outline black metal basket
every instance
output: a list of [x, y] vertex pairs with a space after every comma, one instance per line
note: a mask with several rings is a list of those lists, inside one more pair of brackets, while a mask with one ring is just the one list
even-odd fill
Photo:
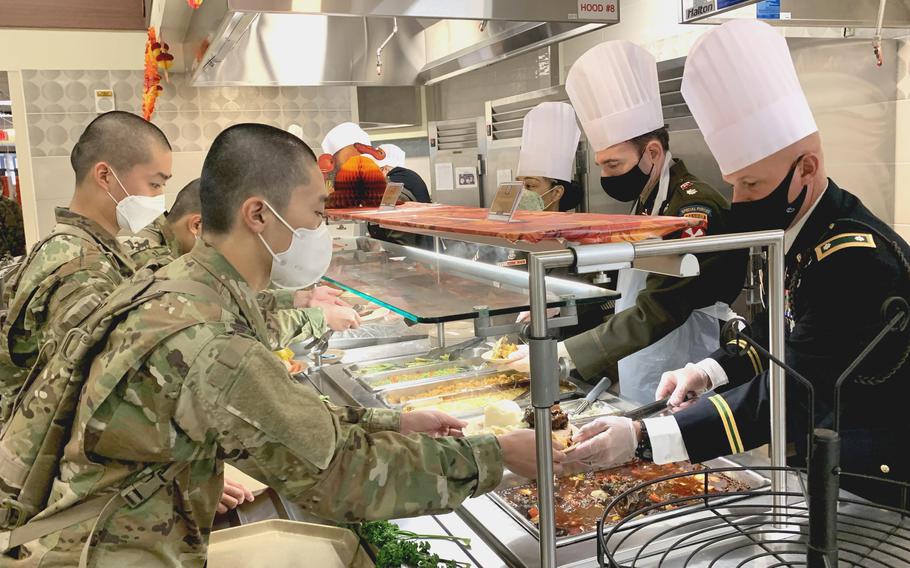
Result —
[[[640, 484], [616, 497], [607, 508], [598, 526], [598, 560], [600, 565], [611, 568], [654, 567], [784, 567], [810, 565], [810, 526], [813, 516], [823, 516], [824, 510], [810, 516], [809, 496], [803, 471], [795, 468], [747, 467], [724, 467], [668, 476]], [[841, 498], [836, 501], [836, 526], [832, 532], [840, 566], [868, 568], [881, 567], [910, 567], [910, 511], [873, 504], [859, 499]], [[611, 524], [608, 520], [615, 516], [615, 511], [635, 493], [643, 491], [653, 494], [656, 484], [681, 477], [703, 477], [705, 486], [703, 494], [658, 502], [636, 511]], [[738, 471], [752, 471], [769, 475], [775, 471], [787, 471], [789, 491], [756, 490], [714, 493], [708, 493], [709, 476], [726, 474]], [[668, 508], [673, 509], [652, 520], [648, 516]], [[773, 504], [776, 496], [783, 503]], [[822, 559], [821, 566], [829, 565]]]

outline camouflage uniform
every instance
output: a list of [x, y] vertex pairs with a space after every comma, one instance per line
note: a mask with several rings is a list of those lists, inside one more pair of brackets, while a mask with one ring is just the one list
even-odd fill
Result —
[[32, 366], [39, 362], [39, 348], [49, 341], [57, 341], [95, 309], [113, 289], [134, 272], [133, 262], [112, 235], [95, 222], [64, 208], [56, 208], [57, 224], [48, 239], [32, 253], [15, 282], [5, 289], [5, 304], [9, 306], [9, 319], [3, 322], [0, 338], [0, 421], [5, 420], [14, 397]]
[[[93, 495], [110, 495], [128, 485], [136, 473], [151, 464], [188, 463], [173, 483], [134, 509], [122, 507], [97, 528], [89, 566], [203, 566], [215, 510], [221, 496], [224, 460], [262, 481], [316, 515], [339, 521], [400, 517], [452, 510], [468, 497], [490, 491], [500, 483], [502, 471], [501, 451], [494, 436], [434, 439], [423, 435], [403, 436], [397, 433], [401, 415], [389, 410], [337, 407], [324, 403], [316, 391], [292, 380], [265, 342], [265, 325], [250, 289], [232, 265], [212, 247], [203, 244], [156, 273], [156, 278], [191, 280], [212, 288], [222, 301], [170, 292], [131, 311], [112, 332], [105, 348], [92, 364], [46, 515]], [[27, 544], [31, 556], [11, 566], [74, 566], [94, 519]], [[169, 330], [186, 321], [203, 321], [175, 333]]]
[[0, 197], [0, 258], [22, 256], [25, 252], [25, 240], [23, 218], [21, 208], [16, 202], [6, 198]]
[[162, 214], [146, 227], [134, 235], [127, 232], [122, 232], [118, 235], [118, 239], [129, 254], [136, 266], [140, 268], [154, 261], [163, 266], [179, 256], [179, 244], [173, 231], [166, 220], [166, 216]]
[[[273, 347], [282, 347], [309, 337], [322, 335], [326, 330], [324, 312], [318, 308], [299, 309], [294, 307], [294, 290], [268, 290], [260, 293], [257, 299], [265, 315], [270, 338], [273, 342]], [[122, 233], [118, 238], [130, 255], [138, 268], [153, 262], [160, 266], [164, 266], [180, 256], [180, 247], [175, 235], [163, 214], [136, 235]]]

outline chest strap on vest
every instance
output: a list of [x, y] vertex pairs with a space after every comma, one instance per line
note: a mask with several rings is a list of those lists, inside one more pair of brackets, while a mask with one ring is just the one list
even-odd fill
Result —
[[159, 466], [146, 468], [133, 483], [113, 495], [100, 495], [75, 505], [44, 518], [33, 520], [13, 530], [0, 532], [0, 549], [5, 551], [63, 530], [94, 518], [96, 519], [81, 552], [79, 567], [86, 568], [94, 536], [99, 529], [103, 527], [112, 515], [124, 505], [135, 508], [146, 502], [159, 490], [171, 484], [190, 462], [173, 462], [165, 468]]

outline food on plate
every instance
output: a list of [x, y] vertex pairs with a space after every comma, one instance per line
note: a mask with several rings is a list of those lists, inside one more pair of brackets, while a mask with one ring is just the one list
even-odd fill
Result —
[[[564, 476], [556, 478], [555, 495], [556, 510], [555, 515], [557, 537], [572, 536], [594, 531], [606, 508], [618, 496], [644, 482], [673, 474], [701, 471], [704, 467], [683, 462], [660, 465], [649, 462], [636, 461], [616, 468]], [[675, 498], [703, 495], [705, 491], [705, 475], [691, 475], [649, 485], [627, 496], [613, 507], [608, 522], [615, 522], [637, 511], [653, 505], [660, 505], [647, 513], [670, 510], [679, 506], [663, 504]], [[535, 525], [538, 521], [539, 515], [537, 508], [537, 487], [535, 481], [524, 485], [495, 491], [507, 504]], [[719, 493], [745, 490], [748, 486], [723, 474], [707, 474], [708, 493]]]
[[470, 369], [464, 366], [453, 365], [444, 368], [421, 372], [396, 374], [384, 377], [370, 382], [371, 386], [379, 386], [417, 381], [431, 378], [454, 375], [466, 372]]
[[387, 397], [387, 401], [393, 404], [402, 404], [413, 400], [443, 397], [490, 387], [526, 385], [531, 381], [527, 375], [515, 373], [501, 373], [492, 375], [474, 378], [468, 378], [454, 382], [441, 385], [413, 394], [391, 394]]
[[468, 424], [463, 430], [466, 435], [475, 435], [488, 434], [499, 435], [511, 431], [523, 428], [527, 428], [527, 424], [522, 420], [523, 413], [521, 407], [512, 400], [499, 400], [485, 407], [483, 416], [468, 420]]
[[[568, 417], [565, 411], [557, 404], [550, 408], [551, 420], [551, 436], [554, 442], [558, 443], [563, 448], [568, 448], [573, 445], [572, 437], [573, 431], [569, 423]], [[528, 424], [530, 428], [534, 428], [536, 423], [535, 416], [535, 410], [532, 406], [524, 411], [523, 421]]]
[[508, 341], [508, 337], [504, 336], [495, 342], [493, 346], [491, 358], [495, 360], [504, 360], [508, 359], [510, 355], [518, 351], [518, 346]]
[[502, 400], [493, 403], [485, 408], [484, 413], [484, 424], [489, 427], [506, 427], [515, 426], [521, 423], [523, 414], [521, 407], [512, 400]]
[[[558, 403], [550, 408], [551, 418], [551, 426], [553, 431], [566, 429], [568, 426], [568, 416]], [[525, 409], [524, 420], [533, 429], [535, 425], [535, 421], [534, 408], [532, 407]]]

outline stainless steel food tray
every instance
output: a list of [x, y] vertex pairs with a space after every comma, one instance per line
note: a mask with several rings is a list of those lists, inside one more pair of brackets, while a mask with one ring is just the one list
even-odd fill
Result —
[[[510, 472], [506, 472], [500, 485], [496, 490], [485, 495], [495, 503], [524, 529], [535, 538], [539, 540], [539, 529], [532, 523], [519, 511], [514, 508], [495, 491], [526, 484], [530, 481]], [[754, 490], [769, 486], [770, 482], [765, 476], [753, 471], [736, 471], [723, 473], [735, 481], [746, 484], [750, 490]], [[556, 546], [561, 547], [596, 538], [597, 532], [593, 530], [588, 532], [570, 536], [556, 538]], [[677, 511], [670, 510], [656, 513], [627, 524], [628, 528], [643, 523], [651, 523]], [[734, 462], [725, 458], [718, 458], [701, 463], [706, 468], [740, 467]], [[730, 504], [744, 497], [730, 496]], [[725, 502], [715, 499], [716, 504]], [[612, 525], [604, 525], [608, 527]]]
[[[405, 385], [400, 388], [387, 390], [378, 395], [378, 399], [389, 408], [400, 410], [409, 405], [416, 403], [434, 403], [432, 401], [445, 402], [454, 397], [466, 397], [483, 395], [485, 391], [492, 391], [503, 387], [483, 387], [475, 388], [440, 396], [422, 398], [418, 396], [436, 388], [450, 384], [458, 384], [459, 382], [504, 373], [523, 377], [529, 388], [530, 380], [525, 374], [510, 370], [494, 369], [486, 369], [472, 372], [455, 378], [431, 381], [420, 385]], [[569, 398], [577, 394], [578, 390], [578, 385], [571, 381], [561, 381], [562, 392], [560, 397]], [[459, 417], [470, 417], [483, 413], [482, 409], [469, 412], [456, 412], [452, 414]], [[406, 402], [392, 402], [388, 399], [394, 396], [417, 396]], [[520, 398], [517, 402], [522, 405]], [[525, 402], [529, 403], [530, 399]]]
[[[429, 360], [426, 351], [404, 355], [374, 359], [367, 359], [346, 365], [343, 368], [347, 374], [353, 378], [361, 378], [375, 373], [367, 373], [368, 368], [380, 364], [388, 364], [397, 365], [397, 368], [381, 372], [406, 371], [413, 369], [420, 369], [422, 366], [440, 363], [454, 363], [458, 361], [475, 359], [480, 358], [485, 349], [483, 348], [473, 348], [475, 349], [465, 350], [462, 355], [458, 359], [448, 360], [442, 360], [438, 358]], [[420, 359], [428, 359], [428, 361], [412, 367], [407, 366]]]
[[[471, 376], [478, 370], [484, 367], [484, 362], [481, 358], [467, 361], [462, 360], [452, 361], [446, 361], [414, 367], [397, 369], [355, 377], [363, 385], [372, 392], [383, 392], [411, 387], [437, 383], [443, 381]], [[419, 374], [448, 368], [458, 368], [459, 370], [445, 374], [426, 378], [394, 383], [383, 383], [386, 379], [398, 375]]]

